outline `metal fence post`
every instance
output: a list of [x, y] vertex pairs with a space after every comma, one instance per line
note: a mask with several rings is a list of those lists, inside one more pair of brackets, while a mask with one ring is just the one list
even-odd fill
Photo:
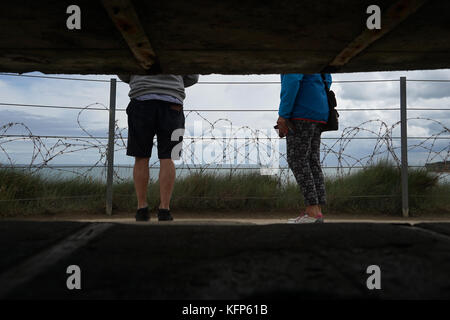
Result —
[[408, 156], [407, 127], [407, 90], [406, 77], [400, 77], [400, 105], [401, 127], [401, 179], [402, 201], [402, 213], [403, 217], [409, 217], [408, 190]]
[[106, 215], [112, 215], [113, 186], [113, 177], [114, 155], [114, 148], [115, 120], [116, 98], [116, 79], [110, 79], [110, 96], [109, 119], [108, 146], [107, 147], [107, 179], [106, 202]]

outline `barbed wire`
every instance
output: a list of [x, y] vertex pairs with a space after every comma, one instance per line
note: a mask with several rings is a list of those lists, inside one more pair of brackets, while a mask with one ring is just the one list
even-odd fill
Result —
[[[91, 137], [87, 136], [73, 136], [51, 135], [30, 135], [10, 134], [6, 134], [1, 137], [7, 137], [11, 138], [16, 137], [28, 138], [35, 137], [39, 137], [45, 139], [65, 138], [70, 139], [99, 139], [104, 140], [109, 138], [105, 136], [95, 136]], [[199, 137], [191, 136], [184, 136], [183, 139], [194, 139], [211, 140], [224, 139], [222, 138], [203, 136], [197, 136]], [[412, 140], [428, 139], [429, 136], [411, 136], [407, 139]], [[369, 140], [378, 139], [378, 137], [355, 137], [351, 139], [358, 140]], [[321, 140], [335, 140], [341, 137], [321, 137]], [[450, 139], [450, 136], [446, 136], [442, 137], [435, 137], [439, 140], [443, 140]], [[243, 137], [234, 137], [233, 140], [243, 140], [248, 139]], [[401, 139], [401, 137], [395, 136], [390, 139]], [[258, 139], [270, 139], [272, 138], [260, 137]], [[128, 139], [127, 137], [123, 137], [124, 141]]]
[[[82, 122], [81, 117], [85, 111], [109, 111], [108, 107], [100, 103], [93, 103], [83, 107], [69, 106], [12, 103], [0, 102], [0, 106], [11, 107], [46, 108], [78, 110], [76, 121], [79, 128], [85, 136], [35, 135], [25, 123], [19, 122], [6, 123], [0, 127], [0, 151], [5, 157], [8, 163], [0, 164], [0, 168], [25, 169], [37, 174], [45, 168], [85, 178], [90, 178], [100, 175], [105, 176], [107, 168], [107, 137], [94, 136]], [[268, 106], [249, 109], [235, 109], [223, 106], [212, 109], [192, 108], [185, 110], [186, 119], [197, 116], [207, 126], [200, 136], [185, 136], [182, 157], [183, 166], [177, 168], [177, 174], [200, 172], [228, 172], [232, 174], [248, 170], [259, 171], [263, 164], [262, 158], [270, 158], [273, 150], [277, 151], [280, 160], [287, 164], [286, 154], [285, 150], [280, 150], [280, 138], [274, 137], [262, 130], [244, 126], [235, 126], [231, 120], [224, 117], [211, 121], [203, 113], [216, 112], [275, 112], [279, 110]], [[335, 169], [338, 176], [350, 174], [352, 170], [366, 168], [374, 164], [380, 159], [390, 159], [396, 167], [401, 167], [399, 156], [400, 145], [395, 141], [401, 138], [393, 135], [394, 130], [400, 126], [400, 121], [390, 125], [379, 119], [365, 121], [355, 126], [345, 127], [337, 137], [322, 137], [321, 149], [323, 169]], [[418, 120], [434, 126], [434, 133], [429, 136], [408, 137], [408, 140], [421, 140], [417, 143], [408, 145], [408, 152], [420, 152], [425, 154], [425, 163], [436, 161], [443, 162], [446, 167], [450, 154], [450, 144], [439, 144], [439, 141], [449, 139], [450, 129], [439, 121], [430, 118], [412, 117], [408, 121]], [[75, 166], [51, 165], [63, 156], [92, 150], [98, 155], [94, 162], [88, 165]], [[9, 146], [20, 141], [28, 141], [32, 144], [29, 164], [19, 166], [15, 165], [15, 160]], [[280, 81], [198, 81], [199, 85], [280, 85]], [[82, 81], [109, 83], [110, 80], [0, 73], [0, 76], [9, 76], [59, 80]], [[126, 150], [126, 128], [120, 128], [116, 119], [114, 131], [114, 151], [119, 152]], [[31, 198], [0, 200], [1, 202], [16, 201], [46, 201], [62, 199], [96, 198], [102, 195], [78, 195], [62, 197]], [[365, 156], [357, 156], [352, 149], [352, 142], [358, 140], [374, 140]], [[399, 82], [399, 79], [371, 79], [367, 80], [339, 80], [332, 83], [368, 83]], [[338, 109], [339, 112], [377, 111], [400, 111], [399, 107], [387, 108], [354, 108]], [[198, 154], [197, 144], [204, 148], [206, 142], [206, 148], [213, 146], [220, 151], [205, 162], [203, 158], [203, 150]], [[271, 199], [276, 197], [189, 197], [188, 198], [227, 200], [252, 199]], [[290, 171], [287, 166], [279, 166], [275, 168], [280, 181], [289, 181]], [[450, 111], [450, 108], [431, 108], [407, 107], [407, 111]], [[114, 179], [121, 181], [129, 180], [121, 175], [120, 169], [133, 167], [117, 165], [114, 168]], [[386, 195], [369, 196], [364, 195], [352, 195], [345, 198], [383, 198], [400, 196]], [[450, 83], [450, 80], [406, 79], [412, 82], [431, 82]], [[159, 169], [159, 161], [155, 160], [149, 165], [150, 169]], [[224, 137], [220, 131], [221, 127], [229, 129], [230, 134]], [[120, 197], [135, 197], [135, 194], [114, 194]], [[117, 112], [125, 112], [126, 108], [116, 108]], [[22, 130], [23, 134], [9, 133]], [[410, 195], [410, 197], [423, 197], [420, 195]], [[328, 161], [336, 165], [325, 165]], [[414, 168], [420, 168], [424, 166], [408, 166]], [[183, 199], [182, 195], [173, 200]], [[440, 171], [438, 178], [445, 173]], [[100, 173], [93, 171], [100, 168]]]
[[[42, 108], [69, 109], [78, 110], [103, 111], [109, 111], [109, 108], [91, 108], [66, 106], [50, 105], [26, 104], [10, 103], [0, 102], [0, 106], [7, 107], [19, 107]], [[215, 107], [215, 109], [184, 109], [185, 112], [191, 111], [202, 112], [277, 112], [278, 109], [259, 108], [251, 109], [233, 109], [221, 107]], [[336, 110], [340, 112], [365, 111], [398, 111], [400, 110], [399, 106], [394, 108], [344, 108], [346, 109], [337, 108]], [[407, 108], [408, 111], [450, 111], [450, 108]], [[118, 108], [114, 111], [124, 112], [127, 110], [123, 108]]]
[[[9, 143], [24, 139], [32, 140], [33, 148], [29, 168], [37, 170], [46, 167], [58, 156], [93, 149], [97, 150], [99, 156], [98, 160], [89, 167], [83, 175], [88, 174], [93, 168], [106, 166], [106, 141], [107, 137], [100, 137], [92, 135], [81, 123], [80, 118], [83, 111], [90, 110], [110, 111], [107, 107], [99, 102], [83, 107], [78, 107], [51, 105], [23, 104], [0, 102], [0, 106], [10, 106], [71, 109], [78, 110], [77, 121], [79, 127], [87, 136], [56, 136], [33, 135], [30, 129], [23, 123], [9, 123], [0, 127], [0, 149], [6, 156], [9, 163], [14, 163], [4, 146]], [[386, 152], [398, 166], [400, 162], [396, 153], [399, 147], [394, 145], [394, 140], [401, 138], [392, 136], [392, 132], [401, 122], [396, 123], [390, 127], [380, 119], [363, 122], [355, 127], [348, 127], [343, 130], [340, 137], [322, 137], [323, 163], [330, 157], [336, 157], [338, 174], [343, 174], [342, 170], [366, 166], [374, 163], [376, 158]], [[194, 159], [194, 163], [199, 160], [195, 154], [189, 151], [198, 141], [215, 143], [220, 142], [225, 151], [203, 167], [201, 170], [212, 170], [211, 166], [229, 156], [226, 152], [234, 154], [234, 159], [239, 158], [245, 162], [249, 161], [249, 155], [256, 148], [259, 154], [261, 149], [272, 149], [277, 142], [276, 138], [261, 135], [262, 131], [255, 130], [247, 126], [238, 127], [233, 134], [225, 139], [221, 136], [216, 137], [212, 134], [214, 129], [220, 124], [233, 128], [233, 124], [229, 119], [221, 118], [212, 122], [200, 114], [206, 112], [274, 112], [278, 109], [259, 108], [255, 109], [233, 109], [221, 107], [217, 107], [213, 110], [209, 109], [186, 109], [187, 116], [192, 115], [198, 116], [209, 125], [209, 135], [204, 134], [200, 137], [184, 137], [188, 142], [185, 148], [185, 158], [190, 157]], [[448, 158], [448, 146], [437, 151], [433, 150], [437, 140], [447, 139], [448, 129], [441, 122], [428, 118], [411, 118], [407, 120], [419, 119], [433, 122], [444, 128], [438, 134], [427, 137], [408, 137], [408, 139], [421, 139], [421, 143], [409, 146], [408, 150], [420, 149], [427, 152], [427, 162], [442, 157], [445, 163]], [[346, 153], [351, 141], [364, 139], [375, 140], [372, 153], [364, 157], [358, 158]], [[10, 76], [61, 80], [90, 81], [107, 83], [111, 80], [92, 79], [69, 77], [0, 73], [1, 76]], [[127, 128], [119, 128], [116, 120], [115, 129], [115, 151], [126, 150], [126, 137], [121, 133]], [[279, 84], [279, 81], [200, 81], [199, 84]], [[400, 79], [375, 79], [371, 80], [348, 80], [334, 81], [334, 83], [397, 82]], [[357, 108], [337, 109], [341, 111], [398, 111], [398, 108]], [[448, 111], [450, 108], [407, 108], [412, 111]], [[14, 126], [23, 128], [25, 135], [6, 134]], [[406, 81], [450, 82], [450, 80], [410, 79]], [[58, 139], [49, 148], [43, 139]], [[365, 127], [375, 123], [379, 125], [378, 130], [371, 130]], [[372, 137], [357, 137], [361, 132], [372, 134]], [[244, 144], [237, 148], [236, 140], [244, 140]], [[246, 130], [248, 137], [243, 138], [238, 135]], [[280, 156], [286, 161], [286, 154], [280, 151]], [[116, 111], [124, 111], [127, 109], [116, 109]], [[328, 144], [328, 140], [335, 141]]]
[[[262, 160], [251, 156], [255, 154], [259, 157], [270, 157], [271, 150], [278, 149], [280, 159], [287, 163], [286, 152], [279, 150], [280, 138], [268, 135], [264, 130], [255, 129], [248, 126], [234, 126], [232, 120], [225, 118], [221, 118], [211, 121], [199, 111], [186, 110], [186, 119], [194, 116], [199, 117], [206, 128], [200, 136], [191, 136], [185, 138], [183, 150], [183, 170], [201, 172], [208, 170], [229, 170], [233, 172], [250, 169], [258, 170]], [[34, 135], [30, 129], [24, 123], [14, 122], [8, 123], [0, 127], [0, 148], [8, 162], [7, 167], [14, 167], [14, 161], [7, 149], [7, 145], [18, 141], [29, 140], [33, 145], [30, 162], [26, 167], [34, 173], [44, 168], [51, 168], [51, 163], [61, 156], [82, 151], [95, 150], [98, 155], [97, 160], [82, 171], [71, 170], [67, 167], [54, 169], [60, 171], [88, 177], [95, 168], [106, 168], [107, 137], [98, 137], [90, 133], [81, 120], [82, 113], [95, 107], [100, 110], [109, 110], [102, 103], [94, 103], [81, 108], [77, 115], [77, 125], [86, 136], [46, 136]], [[395, 165], [400, 166], [401, 162], [397, 154], [400, 146], [395, 144], [395, 140], [401, 138], [392, 136], [393, 131], [400, 125], [400, 121], [390, 125], [379, 119], [362, 122], [358, 125], [344, 128], [340, 136], [323, 138], [321, 147], [322, 155], [322, 166], [326, 161], [334, 160], [338, 175], [344, 175], [350, 173], [352, 169], [363, 168], [374, 164], [382, 155], [393, 160]], [[450, 150], [449, 144], [437, 147], [437, 140], [448, 139], [449, 129], [442, 123], [430, 118], [414, 117], [407, 121], [418, 120], [437, 125], [440, 129], [429, 137], [409, 137], [409, 139], [422, 139], [419, 143], [408, 145], [408, 152], [419, 150], [427, 153], [426, 162], [441, 160], [445, 163], [448, 161]], [[368, 139], [375, 140], [371, 152], [365, 156], [358, 158], [349, 150], [351, 141], [359, 139]], [[221, 150], [206, 163], [199, 155], [195, 145], [201, 142], [203, 148], [205, 143], [217, 144], [215, 150]], [[114, 132], [115, 152], [126, 150], [126, 139], [124, 133], [127, 128], [119, 128], [116, 120]], [[225, 138], [220, 130], [218, 136], [214, 130], [226, 128], [230, 134]], [[7, 134], [13, 127], [15, 132], [22, 130], [24, 134]], [[123, 180], [116, 167], [114, 174], [116, 179]], [[158, 159], [150, 164], [150, 168], [158, 168]], [[228, 161], [234, 165], [225, 168], [219, 166]], [[282, 170], [279, 177], [289, 175], [288, 170]], [[256, 168], [248, 168], [248, 164], [256, 164]], [[48, 138], [57, 140], [49, 144]], [[203, 149], [200, 156], [203, 157]]]

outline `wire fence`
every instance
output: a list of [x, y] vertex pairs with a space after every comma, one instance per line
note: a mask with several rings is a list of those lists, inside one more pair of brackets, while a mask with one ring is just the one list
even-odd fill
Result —
[[[100, 103], [95, 103], [84, 106], [69, 106], [38, 104], [7, 103], [0, 101], [0, 107], [63, 109], [78, 110], [76, 119], [81, 135], [36, 135], [24, 122], [8, 122], [0, 125], [0, 151], [6, 161], [0, 164], [1, 168], [20, 168], [36, 172], [49, 169], [84, 177], [100, 174], [94, 170], [100, 170], [103, 177], [106, 173], [108, 166], [108, 139], [114, 139], [114, 153], [126, 152], [127, 128], [119, 126], [115, 120], [112, 136], [99, 136], [92, 133], [82, 121], [82, 115], [88, 111], [125, 112], [125, 108], [108, 107]], [[339, 176], [348, 174], [355, 169], [362, 169], [372, 165], [381, 159], [389, 159], [398, 167], [419, 168], [423, 165], [409, 165], [400, 155], [404, 138], [416, 142], [406, 144], [407, 153], [420, 152], [425, 155], [425, 164], [439, 163], [441, 169], [438, 175], [445, 176], [448, 171], [448, 161], [450, 153], [450, 130], [446, 124], [431, 117], [408, 117], [391, 124], [381, 119], [368, 120], [344, 128], [330, 137], [322, 137], [321, 152], [322, 156], [321, 160], [324, 170], [332, 170]], [[217, 107], [213, 109], [189, 108], [184, 110], [187, 124], [191, 119], [198, 119], [202, 123], [201, 135], [184, 135], [182, 162], [178, 166], [178, 176], [196, 172], [224, 172], [235, 173], [245, 171], [260, 171], [268, 168], [271, 174], [277, 174], [281, 181], [288, 181], [292, 177], [287, 166], [285, 147], [282, 139], [278, 138], [273, 129], [266, 131], [248, 126], [234, 126], [232, 121], [227, 118], [210, 119], [206, 114], [217, 112], [245, 113], [258, 112], [277, 112], [277, 109], [260, 108], [244, 109], [234, 109], [230, 107]], [[407, 122], [419, 121], [425, 127], [433, 127], [434, 133], [427, 136], [409, 136], [395, 135], [393, 131], [398, 131]], [[88, 165], [59, 165], [54, 163], [64, 156], [88, 151], [97, 154], [96, 160]], [[18, 165], [9, 147], [20, 142], [30, 142], [31, 158], [30, 163]], [[110, 80], [90, 79], [71, 77], [7, 74], [0, 73], [0, 76], [45, 79], [63, 81], [86, 81], [110, 83]], [[198, 85], [280, 85], [278, 81], [255, 81], [251, 82], [233, 81], [200, 81]], [[355, 154], [350, 142], [367, 140], [372, 142], [369, 152], [363, 156]], [[402, 105], [391, 108], [338, 108], [338, 112], [384, 111], [402, 111]], [[369, 83], [402, 82], [398, 79], [375, 80], [356, 80], [332, 81], [344, 85], [350, 83]], [[121, 169], [132, 169], [131, 165], [115, 165], [113, 173], [116, 181], [125, 179]], [[426, 108], [414, 107], [403, 111], [450, 111], [450, 108]], [[406, 81], [419, 82], [450, 83], [450, 80], [430, 80], [410, 79]], [[158, 161], [154, 160], [150, 165], [150, 169], [159, 169]], [[206, 162], [203, 156], [205, 147], [210, 151]]]

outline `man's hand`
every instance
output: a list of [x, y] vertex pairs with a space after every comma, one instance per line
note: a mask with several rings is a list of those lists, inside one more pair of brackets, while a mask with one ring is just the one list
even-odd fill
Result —
[[183, 75], [183, 77], [184, 87], [186, 88], [191, 86], [198, 82], [199, 79], [199, 75], [197, 74], [193, 74], [189, 75]]
[[289, 130], [288, 125], [286, 119], [280, 116], [279, 117], [277, 121], [277, 122], [279, 133], [280, 136], [283, 137], [287, 135]]
[[118, 75], [119, 79], [126, 83], [129, 83], [131, 78], [131, 75], [127, 75], [122, 74]]

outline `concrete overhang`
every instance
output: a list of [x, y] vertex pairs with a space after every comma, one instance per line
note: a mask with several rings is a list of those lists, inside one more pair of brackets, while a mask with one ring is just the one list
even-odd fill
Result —
[[[156, 73], [187, 74], [191, 73], [210, 74], [255, 74], [337, 72], [391, 71], [450, 68], [450, 1], [432, 0], [359, 1], [353, 0], [261, 0], [257, 1], [237, 0], [218, 1], [196, 0], [174, 0], [134, 1], [127, 0], [97, 1], [63, 1], [50, 0], [34, 1], [16, 0], [3, 2], [0, 12], [0, 71], [21, 73], [35, 71], [46, 73], [87, 74], [147, 74]], [[381, 8], [381, 30], [369, 30], [366, 25], [368, 7], [374, 3]], [[66, 10], [73, 3], [81, 8], [81, 30], [69, 30], [66, 25], [69, 15]]]

